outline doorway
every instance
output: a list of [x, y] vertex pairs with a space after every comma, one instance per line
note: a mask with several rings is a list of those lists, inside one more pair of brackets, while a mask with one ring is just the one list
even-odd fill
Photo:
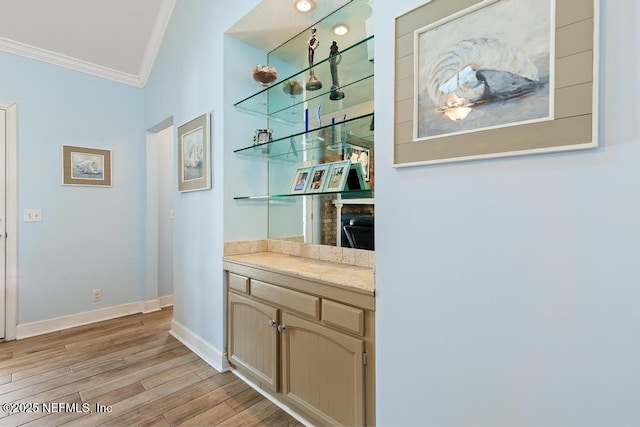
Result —
[[146, 232], [146, 269], [145, 292], [145, 311], [151, 311], [172, 303], [173, 285], [173, 202], [175, 182], [174, 177], [174, 142], [174, 128], [171, 123], [159, 130], [151, 129], [147, 135], [147, 184], [146, 207], [147, 211]]
[[0, 340], [14, 340], [16, 336], [17, 316], [17, 106], [12, 103], [0, 103]]

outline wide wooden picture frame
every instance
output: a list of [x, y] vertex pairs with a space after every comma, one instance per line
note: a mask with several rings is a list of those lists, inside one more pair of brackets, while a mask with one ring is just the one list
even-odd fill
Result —
[[111, 150], [94, 148], [62, 145], [62, 155], [63, 185], [97, 186], [100, 187], [111, 187], [112, 183], [112, 169]]
[[211, 189], [211, 168], [210, 163], [211, 159], [210, 124], [209, 114], [205, 113], [178, 127], [178, 192], [186, 192]]
[[[431, 0], [395, 19], [395, 61], [393, 166], [398, 167], [593, 148], [598, 144], [599, 0]], [[537, 37], [546, 37], [544, 26], [537, 26], [537, 33], [530, 33], [529, 16], [542, 11], [548, 14], [548, 57], [531, 57], [527, 50], [532, 44], [527, 40]], [[513, 66], [519, 60], [534, 64], [543, 71], [536, 75], [522, 70], [529, 65]], [[497, 46], [514, 51], [508, 61], [496, 53]], [[504, 90], [490, 78], [496, 77], [510, 89]], [[537, 114], [530, 115], [531, 109], [541, 109]], [[493, 118], [487, 118], [489, 112], [495, 113]]]

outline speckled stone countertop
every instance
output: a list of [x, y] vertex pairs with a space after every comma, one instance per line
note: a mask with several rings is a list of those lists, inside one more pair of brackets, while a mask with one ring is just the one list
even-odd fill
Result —
[[336, 263], [314, 259], [288, 255], [272, 252], [259, 252], [246, 254], [225, 256], [223, 260], [242, 264], [269, 269], [273, 271], [303, 278], [315, 280], [347, 288], [353, 288], [373, 294], [375, 290], [374, 272], [372, 268]]

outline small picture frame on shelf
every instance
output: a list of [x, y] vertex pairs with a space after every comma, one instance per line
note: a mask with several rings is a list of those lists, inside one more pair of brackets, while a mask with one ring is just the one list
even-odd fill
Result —
[[370, 175], [369, 171], [370, 165], [370, 149], [356, 145], [350, 144], [346, 144], [344, 151], [344, 160], [350, 159], [352, 163], [360, 163], [362, 167], [363, 176], [365, 181], [370, 181]]
[[352, 190], [362, 190], [369, 189], [364, 179], [361, 163], [357, 163], [352, 163], [350, 167], [349, 174], [347, 178], [346, 187], [345, 189]]
[[327, 192], [341, 191], [345, 189], [345, 185], [349, 174], [351, 161], [346, 160], [342, 161], [331, 163], [327, 172], [327, 177], [325, 180], [325, 186], [323, 190]]
[[253, 146], [254, 148], [258, 147], [262, 150], [262, 154], [269, 154], [269, 147], [268, 143], [272, 142], [273, 138], [271, 129], [257, 129], [253, 138]]
[[312, 167], [313, 166], [306, 166], [297, 168], [290, 186], [289, 193], [292, 194], [303, 194], [305, 191], [309, 183], [309, 179]]
[[259, 145], [267, 143], [272, 141], [272, 130], [270, 129], [257, 129], [253, 138], [253, 145]]
[[314, 166], [311, 170], [308, 186], [306, 190], [307, 193], [312, 193], [319, 192], [323, 191], [323, 190], [328, 173], [328, 171], [330, 164], [323, 164]]

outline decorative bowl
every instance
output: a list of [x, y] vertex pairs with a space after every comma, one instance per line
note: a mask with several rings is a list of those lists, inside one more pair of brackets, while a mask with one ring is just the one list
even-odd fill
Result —
[[257, 65], [253, 70], [253, 78], [258, 82], [265, 86], [266, 86], [270, 83], [274, 82], [277, 78], [277, 72], [276, 68], [266, 65]]

